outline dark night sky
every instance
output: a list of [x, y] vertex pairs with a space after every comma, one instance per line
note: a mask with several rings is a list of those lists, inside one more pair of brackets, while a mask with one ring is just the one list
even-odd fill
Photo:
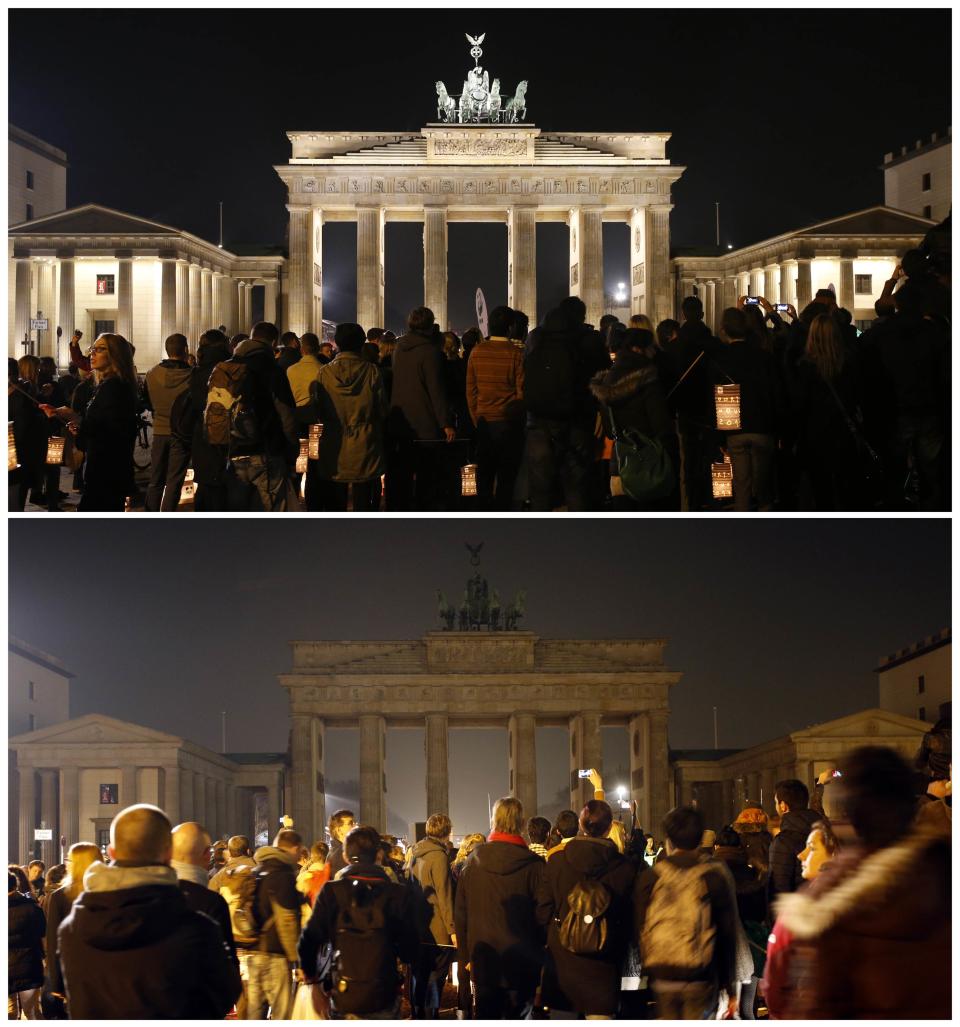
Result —
[[[80, 521], [66, 534], [59, 522], [18, 519], [9, 524], [9, 633], [61, 658], [76, 675], [73, 715], [96, 711], [178, 734], [219, 750], [221, 709], [230, 710], [228, 749], [270, 751], [287, 747], [286, 698], [275, 677], [290, 667], [288, 639], [415, 638], [436, 626], [435, 588], [459, 596], [470, 570], [463, 542], [484, 540], [482, 570], [503, 595], [527, 588], [527, 628], [545, 637], [668, 637], [667, 664], [685, 675], [672, 692], [670, 742], [675, 749], [712, 746], [712, 706], [718, 705], [721, 747], [748, 746], [876, 703], [876, 659], [950, 624], [949, 520], [822, 520], [493, 520], [340, 521], [190, 518], [189, 526], [177, 519]], [[507, 788], [506, 732], [461, 732], [451, 738], [452, 803], [459, 830], [481, 828], [488, 790], [495, 796]], [[422, 732], [390, 730], [388, 739], [391, 823], [395, 830], [424, 815]], [[538, 734], [540, 801], [549, 805], [566, 780], [565, 743], [560, 729]], [[349, 798], [356, 788], [355, 732], [341, 731], [328, 747], [327, 776], [332, 790]], [[626, 761], [625, 733], [612, 730], [605, 739], [605, 767], [610, 775]]]
[[[689, 169], [674, 190], [673, 245], [713, 245], [715, 199], [721, 202], [722, 242], [739, 246], [882, 201], [882, 155], [950, 125], [950, 10], [628, 10], [332, 11], [10, 11], [10, 120], [67, 151], [71, 163], [68, 203], [98, 202], [166, 222], [217, 241], [217, 201], [225, 201], [226, 243], [283, 244], [285, 229], [284, 191], [271, 166], [289, 159], [288, 129], [415, 131], [435, 117], [433, 82], [460, 83], [470, 62], [463, 32], [487, 32], [482, 63], [511, 90], [520, 78], [530, 79], [528, 118], [551, 131], [672, 131], [667, 155]], [[450, 323], [463, 329], [472, 318], [474, 289], [481, 285], [491, 306], [506, 299], [506, 232], [501, 225], [456, 226], [450, 231]], [[423, 293], [419, 225], [388, 226], [387, 321], [392, 328]], [[354, 226], [338, 224], [325, 236], [325, 315], [339, 321], [355, 317]], [[552, 224], [537, 230], [540, 313], [565, 294], [566, 230]], [[606, 226], [605, 278], [609, 289], [627, 274], [626, 227]]]

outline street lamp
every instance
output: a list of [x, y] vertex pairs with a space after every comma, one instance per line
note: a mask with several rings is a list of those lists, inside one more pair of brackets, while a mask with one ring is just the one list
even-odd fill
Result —
[[622, 785], [617, 787], [618, 804], [620, 811], [620, 821], [623, 822], [623, 811], [626, 805], [625, 799], [626, 793], [626, 788]]
[[618, 303], [622, 303], [626, 301], [626, 284], [623, 282], [619, 282], [617, 286], [616, 300]]

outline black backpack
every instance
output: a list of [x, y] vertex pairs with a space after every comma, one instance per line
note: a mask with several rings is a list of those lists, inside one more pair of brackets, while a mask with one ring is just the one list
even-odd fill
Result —
[[387, 906], [391, 889], [389, 883], [371, 883], [351, 878], [330, 883], [324, 887], [332, 890], [337, 906], [333, 947], [332, 984], [331, 1002], [338, 1013], [357, 1015], [367, 1014], [391, 1007], [396, 1000], [401, 979], [398, 973], [394, 931], [388, 921]]
[[572, 953], [584, 956], [598, 956], [605, 951], [609, 938], [609, 924], [607, 916], [611, 903], [611, 895], [607, 887], [600, 881], [590, 876], [574, 884], [566, 898], [567, 913], [558, 924], [558, 940], [563, 947]]
[[577, 342], [564, 332], [544, 332], [540, 333], [535, 345], [524, 360], [524, 401], [527, 410], [534, 415], [550, 419], [567, 419], [574, 413], [576, 407], [579, 361]]

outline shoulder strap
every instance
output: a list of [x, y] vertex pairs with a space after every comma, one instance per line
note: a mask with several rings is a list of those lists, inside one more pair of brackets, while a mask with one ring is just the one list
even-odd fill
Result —
[[879, 461], [879, 458], [847, 410], [836, 391], [832, 382], [828, 379], [824, 378], [825, 383], [834, 399], [849, 432], [856, 442], [864, 448], [871, 460]]

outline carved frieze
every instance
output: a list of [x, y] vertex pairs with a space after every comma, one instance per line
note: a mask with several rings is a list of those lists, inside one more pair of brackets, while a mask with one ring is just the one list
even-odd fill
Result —
[[632, 281], [634, 286], [638, 286], [644, 284], [645, 265], [642, 261], [641, 263], [635, 264], [632, 269], [633, 273]]
[[318, 186], [317, 179], [313, 178], [305, 178], [301, 180], [301, 187], [303, 192], [314, 193], [318, 191]]
[[490, 139], [478, 136], [465, 139], [450, 139], [436, 138], [433, 143], [433, 151], [436, 156], [527, 156], [528, 146], [525, 139]]
[[621, 194], [626, 194], [633, 193], [635, 188], [634, 180], [630, 179], [620, 179], [617, 184], [617, 191]]
[[570, 275], [570, 281], [571, 287], [576, 287], [579, 282], [579, 266], [577, 262], [571, 266]]

